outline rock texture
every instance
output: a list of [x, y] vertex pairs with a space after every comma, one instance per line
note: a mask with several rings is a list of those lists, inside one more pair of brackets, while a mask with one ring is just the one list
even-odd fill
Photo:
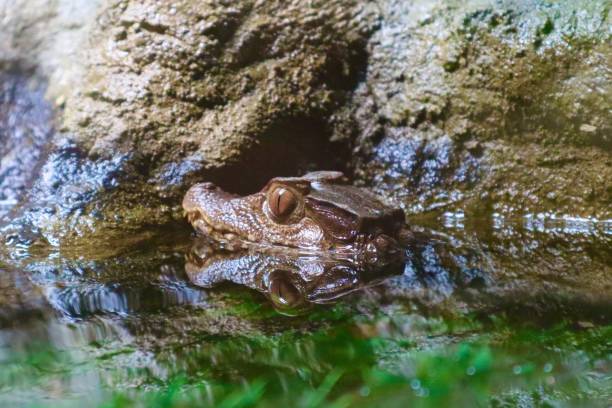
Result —
[[360, 178], [405, 206], [413, 214], [441, 210], [499, 213], [514, 216], [526, 213], [548, 213], [609, 218], [612, 214], [612, 152], [610, 100], [611, 89], [610, 72], [611, 56], [608, 7], [604, 2], [554, 2], [536, 1], [514, 2], [490, 2], [398, 1], [381, 1], [381, 26], [372, 36], [368, 49], [370, 56], [367, 75], [354, 100], [356, 121], [359, 125], [357, 173]]
[[255, 189], [273, 175], [303, 171], [308, 167], [343, 166], [342, 161], [326, 152], [330, 137], [330, 117], [338, 106], [345, 104], [366, 64], [365, 46], [371, 23], [366, 8], [350, 1], [247, 1], [241, 2], [207, 1], [168, 2], [114, 2], [100, 15], [88, 57], [88, 71], [83, 81], [68, 97], [63, 124], [93, 157], [108, 157], [117, 149], [137, 153], [152, 181], [163, 188], [184, 184], [186, 175], [208, 176], [239, 190]]
[[[62, 240], [129, 230], [180, 218], [179, 199], [195, 180], [209, 179], [237, 192], [257, 190], [267, 179], [280, 174], [293, 174], [316, 168], [345, 168], [350, 159], [347, 144], [333, 141], [336, 126], [333, 113], [347, 102], [367, 63], [365, 48], [375, 18], [370, 8], [351, 1], [274, 2], [266, 1], [225, 2], [221, 1], [143, 2], [110, 1], [98, 4], [94, 19], [83, 26], [79, 49], [61, 54], [75, 66], [68, 88], [52, 83], [66, 70], [63, 64], [41, 65], [42, 50], [17, 59], [20, 48], [31, 46], [14, 35], [11, 49], [4, 51], [1, 59], [19, 67], [34, 66], [49, 80], [48, 98], [58, 106], [57, 130], [39, 167], [46, 176], [30, 189], [24, 202], [36, 204], [19, 206], [13, 215], [10, 239], [30, 243], [38, 236], [55, 245]], [[34, 25], [44, 33], [52, 25], [59, 33], [65, 21], [54, 15], [71, 2], [60, 2], [47, 14], [32, 16], [12, 10], [5, 23], [9, 32]], [[52, 29], [45, 45], [58, 36]]]
[[95, 28], [97, 14], [102, 7], [102, 0], [0, 0], [0, 71], [15, 70], [39, 80], [46, 80], [48, 84], [48, 95], [50, 100], [58, 105], [62, 105], [71, 89], [79, 86], [82, 77], [89, 66], [82, 53], [88, 47], [90, 35]]
[[[10, 88], [37, 95], [40, 113], [55, 109], [55, 127], [25, 149], [36, 165], [16, 167], [16, 179], [29, 180], [2, 194], [12, 203], [5, 218], [5, 235], [10, 242], [56, 244], [72, 240], [94, 242], [112, 235], [180, 219], [179, 199], [192, 182], [208, 179], [236, 192], [256, 191], [268, 178], [321, 168], [346, 170], [358, 184], [368, 184], [415, 216], [449, 211], [513, 217], [533, 213], [612, 218], [612, 187], [609, 8], [605, 1], [402, 1], [398, 0], [270, 1], [96, 1], [13, 2], [0, 0], [0, 68], [4, 71], [3, 110], [18, 118], [20, 110], [5, 93]], [[33, 123], [12, 124], [0, 118], [3, 140], [10, 140], [17, 129], [31, 128]], [[37, 117], [37, 130], [49, 125], [49, 115]], [[43, 79], [47, 84], [47, 103], [40, 98]]]

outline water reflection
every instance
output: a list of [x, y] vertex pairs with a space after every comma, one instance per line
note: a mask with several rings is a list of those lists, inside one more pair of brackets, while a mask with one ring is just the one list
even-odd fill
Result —
[[[460, 214], [446, 214], [443, 220], [445, 228], [436, 232], [428, 231], [439, 243], [426, 242], [420, 256], [409, 257], [409, 265], [402, 276], [388, 281], [381, 291], [381, 298], [393, 303], [400, 298], [419, 303], [427, 308], [442, 306], [447, 309], [479, 312], [484, 314], [505, 313], [519, 320], [540, 320], [550, 322], [578, 316], [590, 320], [612, 321], [612, 234], [609, 221], [580, 220], [575, 218], [548, 218], [544, 216], [527, 217], [511, 220], [495, 217], [488, 219], [467, 218]], [[423, 285], [423, 276], [428, 277]]]
[[305, 309], [311, 304], [328, 303], [359, 289], [379, 283], [388, 276], [401, 274], [403, 265], [403, 258], [399, 256], [389, 259], [384, 262], [369, 263], [335, 257], [326, 257], [306, 254], [291, 250], [280, 251], [269, 249], [227, 251], [219, 248], [204, 238], [200, 238], [195, 241], [187, 258], [185, 270], [192, 283], [200, 287], [211, 288], [223, 282], [229, 282], [247, 287], [263, 293], [280, 312], [292, 314]]
[[[351, 371], [360, 364], [405, 375], [418, 369], [411, 358], [423, 349], [445, 350], [472, 336], [486, 340], [490, 334], [487, 316], [510, 317], [539, 329], [541, 322], [558, 324], [569, 321], [581, 330], [611, 321], [612, 237], [605, 225], [584, 226], [547, 224], [533, 228], [533, 224], [501, 222], [477, 223], [462, 217], [460, 224], [448, 222], [444, 229], [415, 228], [417, 238], [407, 246], [404, 260], [381, 266], [357, 264], [349, 260], [318, 258], [291, 253], [228, 252], [191, 237], [186, 226], [177, 236], [164, 229], [141, 240], [132, 237], [93, 254], [70, 248], [20, 258], [21, 263], [6, 260], [0, 272], [0, 364], [8, 369], [0, 370], [0, 406], [76, 397], [104, 399], [99, 390], [165, 384], [176, 376], [186, 375], [206, 382], [241, 383], [264, 375], [289, 381], [307, 372], [321, 379], [338, 366]], [[304, 311], [312, 304], [340, 302], [337, 308], [319, 308], [305, 318], [275, 319], [268, 304], [286, 315]], [[541, 346], [544, 362], [558, 357], [559, 371], [574, 372], [560, 365], [574, 350], [561, 345], [565, 355]], [[511, 365], [492, 372], [507, 381], [516, 377], [511, 368], [524, 362], [510, 350]], [[479, 320], [454, 333], [450, 328], [464, 316]], [[579, 366], [582, 374], [596, 363], [590, 360]], [[503, 327], [496, 334], [501, 337], [514, 330]], [[466, 379], [464, 366], [457, 381]], [[66, 372], [58, 381], [57, 370]], [[258, 292], [270, 300], [264, 302]]]
[[92, 316], [109, 314], [122, 316], [163, 311], [176, 306], [196, 305], [206, 300], [206, 293], [192, 286], [186, 277], [182, 267], [183, 258], [181, 253], [167, 254], [155, 254], [148, 250], [104, 260], [92, 261], [65, 259], [57, 262], [47, 259], [31, 263], [26, 267], [31, 273], [31, 280], [41, 288], [47, 301], [62, 317], [70, 320], [87, 318]]
[[[159, 237], [147, 238], [132, 248], [124, 248], [94, 259], [71, 255], [68, 250], [34, 258], [25, 258], [23, 265], [13, 268], [1, 277], [6, 287], [3, 297], [6, 301], [1, 316], [9, 310], [27, 310], [40, 303], [36, 296], [43, 296], [44, 302], [64, 318], [75, 320], [102, 315], [127, 316], [162, 312], [175, 307], [212, 307], [210, 296], [234, 292], [239, 286], [262, 293], [279, 312], [287, 314], [302, 312], [314, 304], [332, 303], [356, 291], [366, 289], [370, 300], [375, 298], [378, 305], [408, 303], [427, 311], [438, 309], [487, 312], [492, 311], [514, 310], [516, 315], [545, 315], [549, 317], [575, 315], [610, 319], [612, 283], [612, 237], [605, 225], [582, 227], [547, 223], [533, 229], [531, 224], [502, 222], [480, 223], [462, 219], [461, 225], [449, 223], [447, 217], [444, 231], [414, 227], [414, 239], [406, 245], [403, 257], [371, 264], [340, 258], [314, 256], [293, 251], [249, 250], [227, 251], [203, 239], [196, 239], [182, 232], [177, 236], [160, 231]], [[359, 301], [360, 294], [350, 302]], [[223, 281], [234, 285], [220, 285]]]

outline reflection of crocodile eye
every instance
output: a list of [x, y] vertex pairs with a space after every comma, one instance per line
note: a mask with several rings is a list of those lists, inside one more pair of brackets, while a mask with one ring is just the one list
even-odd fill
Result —
[[272, 191], [268, 199], [268, 205], [270, 209], [274, 216], [281, 218], [286, 217], [291, 214], [297, 205], [297, 199], [294, 193], [287, 189], [280, 187]]
[[298, 289], [290, 281], [283, 278], [272, 279], [269, 288], [272, 302], [278, 307], [294, 307], [300, 304], [303, 299]]

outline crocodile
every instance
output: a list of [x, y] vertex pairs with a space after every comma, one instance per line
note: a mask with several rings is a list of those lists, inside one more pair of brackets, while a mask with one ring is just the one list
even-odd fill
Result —
[[301, 177], [274, 177], [258, 192], [245, 197], [226, 192], [214, 184], [207, 182], [194, 185], [187, 192], [182, 203], [188, 219], [197, 232], [220, 242], [291, 248], [315, 252], [330, 252], [356, 255], [361, 258], [371, 261], [401, 252], [400, 236], [405, 224], [405, 215], [403, 210], [385, 204], [369, 190], [350, 185], [343, 173], [334, 171], [309, 172]]

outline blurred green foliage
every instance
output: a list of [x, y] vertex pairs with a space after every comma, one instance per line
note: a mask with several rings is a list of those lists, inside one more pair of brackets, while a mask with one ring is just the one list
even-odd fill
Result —
[[[37, 343], [26, 349], [3, 353], [0, 369], [0, 403], [28, 406], [72, 406], [95, 405], [107, 408], [132, 407], [186, 407], [199, 406], [238, 407], [287, 405], [299, 407], [398, 406], [434, 407], [445, 406], [602, 406], [612, 398], [612, 326], [595, 326], [584, 329], [567, 322], [548, 327], [521, 326], [501, 318], [484, 323], [468, 316], [450, 321], [407, 314], [388, 316], [350, 316], [341, 305], [317, 311], [301, 320], [320, 325], [308, 332], [291, 328], [278, 332], [248, 336], [208, 335], [159, 349], [147, 349], [133, 345], [97, 354], [91, 350], [109, 345], [89, 344], [79, 349], [65, 349]], [[265, 309], [261, 314], [248, 305], [242, 305], [239, 310], [252, 318], [269, 316]], [[416, 329], [408, 334], [399, 331], [411, 318]]]

